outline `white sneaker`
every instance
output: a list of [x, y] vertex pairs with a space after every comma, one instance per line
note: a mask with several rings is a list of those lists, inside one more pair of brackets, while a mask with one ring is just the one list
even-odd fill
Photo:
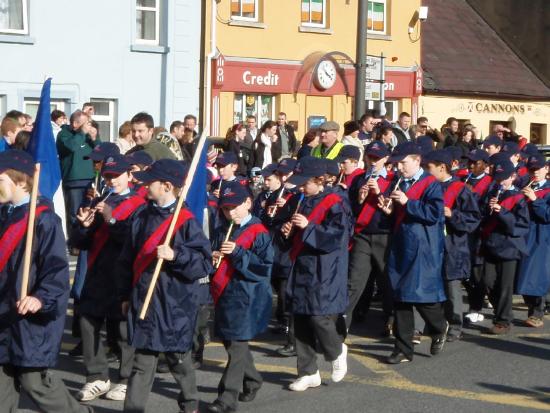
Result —
[[318, 370], [314, 375], [308, 375], [300, 377], [293, 382], [289, 385], [289, 389], [293, 391], [304, 391], [309, 388], [321, 386], [321, 378]]
[[340, 382], [345, 376], [347, 372], [347, 345], [343, 343], [342, 346], [342, 351], [338, 358], [332, 362], [332, 375], [331, 377], [333, 382]]
[[126, 396], [127, 386], [126, 384], [117, 384], [113, 389], [109, 390], [105, 396], [106, 399], [117, 401], [124, 401]]
[[475, 323], [482, 322], [484, 319], [484, 315], [480, 313], [474, 312], [472, 312], [465, 315], [465, 316], [471, 323]]
[[110, 380], [102, 381], [104, 380], [96, 380], [95, 382], [85, 383], [82, 389], [76, 395], [76, 399], [82, 402], [89, 401], [93, 400], [102, 395], [108, 392], [110, 388]]

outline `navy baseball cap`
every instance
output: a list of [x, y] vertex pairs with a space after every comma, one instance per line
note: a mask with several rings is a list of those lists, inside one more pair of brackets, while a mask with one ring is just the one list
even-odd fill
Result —
[[337, 176], [339, 175], [341, 171], [340, 170], [339, 163], [335, 160], [328, 159], [324, 159], [326, 169], [326, 173], [330, 175]]
[[405, 158], [410, 155], [422, 155], [423, 152], [421, 146], [414, 142], [409, 141], [397, 145], [394, 149], [388, 161], [392, 163], [401, 161]]
[[224, 184], [220, 195], [219, 206], [222, 207], [235, 207], [240, 205], [245, 202], [247, 198], [250, 198], [250, 194], [248, 190], [242, 185], [236, 181], [232, 181]]
[[422, 151], [422, 155], [424, 155], [434, 150], [433, 141], [429, 136], [418, 136], [416, 140], [416, 144], [420, 146]]
[[489, 163], [489, 157], [488, 153], [484, 150], [480, 149], [472, 149], [466, 156], [467, 159], [474, 162], [480, 161], [480, 160], [486, 163]]
[[365, 148], [365, 155], [372, 157], [375, 157], [379, 159], [383, 158], [390, 155], [390, 152], [387, 146], [384, 142], [380, 141], [373, 141], [366, 145]]
[[507, 153], [511, 155], [520, 153], [520, 149], [518, 144], [514, 142], [509, 141], [505, 141], [503, 144], [501, 151]]
[[278, 172], [285, 175], [291, 173], [294, 169], [296, 165], [297, 161], [297, 160], [290, 158], [285, 158], [280, 161], [277, 167], [277, 172]]
[[89, 155], [84, 157], [85, 160], [90, 159], [97, 162], [102, 161], [107, 157], [116, 155], [120, 154], [120, 149], [116, 144], [109, 142], [104, 142], [95, 147]]
[[127, 162], [131, 165], [143, 165], [148, 166], [152, 165], [153, 161], [153, 160], [149, 154], [142, 150], [140, 151], [133, 152], [125, 155]]
[[488, 146], [493, 145], [499, 147], [503, 146], [503, 142], [501, 138], [495, 135], [490, 135], [492, 136], [488, 136], [483, 142], [483, 148], [487, 148]]
[[453, 158], [450, 152], [441, 148], [440, 150], [434, 150], [427, 153], [423, 158], [423, 163], [428, 164], [426, 163], [434, 162], [446, 164], [449, 168], [452, 166]]
[[34, 176], [35, 166], [35, 162], [32, 156], [28, 153], [24, 151], [15, 149], [6, 151], [0, 153], [0, 173], [2, 173], [8, 169], [12, 169], [26, 174], [30, 176]]
[[274, 163], [268, 165], [263, 169], [261, 171], [261, 175], [264, 177], [268, 177], [274, 174], [277, 170], [278, 164]]
[[105, 159], [102, 166], [101, 171], [102, 175], [110, 174], [115, 175], [119, 175], [125, 172], [128, 172], [131, 168], [131, 164], [127, 161], [125, 156], [118, 154], [119, 155], [110, 156]]
[[323, 159], [317, 158], [310, 156], [305, 156], [300, 159], [297, 163], [295, 167], [293, 175], [289, 178], [287, 182], [299, 186], [304, 184], [311, 178], [324, 176], [327, 171], [326, 164]]
[[547, 162], [543, 154], [537, 153], [532, 155], [531, 155], [527, 158], [526, 167], [530, 170], [537, 170], [542, 168], [546, 166]]
[[238, 159], [235, 153], [231, 152], [229, 152], [219, 153], [216, 159], [215, 164], [223, 167], [228, 165], [231, 164], [238, 164]]
[[460, 161], [461, 160], [463, 156], [463, 152], [462, 149], [456, 146], [449, 146], [443, 149], [448, 152], [449, 152], [451, 156], [453, 161], [456, 160]]
[[498, 162], [494, 164], [493, 173], [494, 180], [501, 181], [511, 177], [514, 172], [515, 174], [515, 169], [513, 163], [509, 160], [503, 159]]
[[528, 158], [529, 157], [532, 155], [538, 154], [539, 152], [538, 148], [535, 144], [531, 143], [528, 143], [521, 149], [521, 153], [522, 157]]
[[148, 170], [144, 171], [134, 172], [133, 175], [138, 181], [148, 184], [157, 181], [172, 183], [175, 187], [182, 187], [184, 183], [184, 180], [188, 170], [186, 164], [181, 161], [170, 159], [160, 159], [152, 164]]
[[343, 162], [348, 159], [352, 159], [358, 162], [361, 158], [361, 152], [359, 148], [353, 145], [344, 145], [340, 150], [338, 155], [334, 160], [339, 163]]
[[510, 154], [508, 153], [503, 152], [499, 152], [494, 154], [489, 157], [489, 163], [492, 165], [494, 165], [503, 160], [510, 160]]

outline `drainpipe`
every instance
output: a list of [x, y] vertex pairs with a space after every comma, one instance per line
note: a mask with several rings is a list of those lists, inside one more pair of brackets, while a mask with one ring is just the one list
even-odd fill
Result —
[[206, 88], [204, 100], [205, 100], [203, 122], [204, 127], [211, 133], [213, 128], [211, 116], [212, 108], [211, 109], [212, 101], [212, 59], [215, 57], [217, 49], [216, 42], [216, 27], [217, 5], [217, 0], [211, 0], [211, 12], [210, 35], [210, 51], [207, 56], [206, 61], [206, 77], [205, 82]]

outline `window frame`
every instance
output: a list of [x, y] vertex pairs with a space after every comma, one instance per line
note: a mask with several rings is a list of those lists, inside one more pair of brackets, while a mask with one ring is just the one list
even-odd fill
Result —
[[[118, 136], [117, 115], [116, 111], [117, 107], [117, 99], [111, 98], [90, 98], [89, 102], [93, 105], [96, 103], [109, 103], [109, 115], [98, 115], [96, 112], [93, 116], [92, 119], [97, 122], [110, 122], [110, 131], [109, 142], [114, 142]], [[100, 134], [100, 137], [104, 143], [106, 138]]]
[[[369, 8], [367, 15], [367, 34], [387, 35], [388, 33], [387, 17], [388, 0], [368, 0], [368, 4]], [[384, 8], [384, 17], [383, 24], [384, 22], [384, 27], [383, 31], [376, 30], [368, 28], [368, 18], [369, 20], [368, 13], [372, 11], [370, 11], [370, 5], [374, 6], [374, 2], [375, 3], [383, 4]], [[372, 13], [374, 13], [374, 9], [373, 8]], [[373, 22], [373, 26], [374, 28], [374, 24]]]
[[[151, 7], [141, 6], [138, 5], [138, 0], [136, 0], [135, 7], [135, 43], [145, 45], [160, 45], [160, 12], [161, 14], [160, 6], [161, 0], [155, 0], [155, 7]], [[153, 40], [139, 38], [140, 34], [138, 32], [138, 23], [137, 18], [140, 11], [151, 11], [155, 12], [155, 39]]]
[[[67, 101], [63, 99], [50, 99], [50, 113], [52, 112], [51, 107], [54, 106], [56, 110], [60, 110], [66, 113]], [[23, 112], [29, 114], [30, 111], [28, 110], [27, 105], [34, 105], [38, 106], [40, 102], [40, 97], [27, 97], [23, 99]], [[36, 120], [36, 112], [33, 117], [33, 120]]]
[[28, 4], [29, 0], [20, 0], [22, 4], [23, 25], [23, 29], [4, 29], [0, 28], [0, 34], [17, 35], [29, 35], [29, 23], [28, 8]]
[[[256, 93], [239, 92], [235, 92], [233, 98], [233, 123], [245, 123], [247, 115], [246, 112], [246, 100], [247, 96], [255, 96], [256, 100], [255, 105], [256, 112], [254, 116], [256, 116], [257, 128], [260, 129], [262, 125], [266, 120], [270, 120], [274, 119], [275, 114], [276, 110], [276, 100], [277, 96], [276, 94]], [[265, 120], [261, 118], [261, 98], [265, 96], [272, 97], [271, 108], [271, 114]], [[242, 96], [241, 107], [240, 111], [241, 117], [240, 122], [237, 122], [235, 116], [235, 104], [237, 96]]]
[[259, 0], [254, 0], [254, 12], [255, 16], [253, 17], [246, 17], [242, 16], [242, 1], [244, 0], [238, 0], [240, 5], [240, 12], [241, 16], [237, 16], [232, 13], [231, 9], [232, 3], [235, 0], [231, 0], [229, 5], [230, 5], [230, 17], [232, 21], [258, 22], [259, 22]]
[[[326, 17], [327, 9], [327, 1], [329, 0], [322, 0], [323, 9], [322, 10], [323, 22], [321, 23], [315, 23], [311, 22], [311, 4], [312, 0], [308, 0], [310, 5], [309, 12], [309, 22], [303, 22], [301, 19], [301, 14], [300, 17], [300, 21], [301, 21], [300, 25], [303, 27], [323, 28], [327, 28], [327, 15]], [[302, 6], [303, 0], [301, 0], [300, 3], [300, 7]]]

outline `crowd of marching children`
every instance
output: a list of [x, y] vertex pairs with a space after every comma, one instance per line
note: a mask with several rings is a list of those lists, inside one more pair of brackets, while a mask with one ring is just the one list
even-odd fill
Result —
[[[263, 384], [247, 343], [266, 330], [272, 317], [273, 288], [276, 293], [275, 318], [289, 343], [277, 351], [283, 356], [297, 356], [297, 377], [288, 388], [295, 392], [321, 385], [317, 352], [332, 364], [331, 380], [341, 382], [347, 373], [347, 336], [356, 309], [371, 301], [376, 287], [381, 296], [386, 336], [394, 336], [394, 350], [387, 358], [388, 364], [411, 362], [419, 333], [431, 337], [430, 353], [437, 356], [448, 342], [462, 339], [463, 322], [476, 323], [483, 320], [482, 310], [486, 296], [494, 311], [491, 334], [508, 334], [513, 321], [512, 294], [522, 295], [528, 310], [526, 326], [542, 327], [546, 298], [550, 285], [550, 187], [548, 163], [536, 146], [493, 135], [478, 145], [448, 145], [435, 135], [407, 135], [403, 123], [394, 129], [379, 124], [374, 134], [361, 137], [357, 126], [343, 143], [338, 139], [339, 124], [329, 121], [310, 133], [299, 152], [287, 129], [280, 157], [273, 156], [277, 124], [267, 124], [244, 161], [240, 143], [247, 133], [237, 124], [231, 131], [238, 139], [224, 152], [209, 151], [208, 206], [201, 223], [184, 204], [181, 209], [177, 200], [189, 170], [189, 162], [177, 160], [153, 138], [153, 119], [143, 112], [129, 122], [136, 146], [124, 155], [116, 144], [91, 142], [85, 155], [99, 174], [85, 189], [85, 199], [75, 214], [70, 243], [81, 252], [73, 290], [76, 331], [80, 337], [86, 383], [74, 398], [50, 369], [56, 366], [69, 297], [69, 272], [61, 223], [48, 199], [38, 197], [28, 295], [21, 299], [21, 275], [34, 172], [33, 157], [14, 148], [0, 153], [0, 394], [0, 404], [7, 411], [16, 411], [21, 387], [43, 412], [92, 412], [88, 402], [102, 396], [112, 400], [123, 400], [125, 412], [144, 412], [157, 370], [164, 364], [179, 386], [178, 406], [184, 412], [197, 412], [199, 399], [194, 370], [200, 366], [208, 333], [209, 310], [213, 308], [214, 333], [222, 341], [229, 358], [218, 386], [218, 398], [207, 406], [209, 412], [235, 412], [239, 402], [252, 402]], [[107, 324], [110, 345], [117, 349], [119, 368], [111, 384], [109, 351], [102, 342], [101, 329]], [[79, 143], [58, 135], [58, 147], [80, 162]], [[468, 297], [468, 311], [463, 304], [463, 288]], [[300, 152], [298, 160], [283, 154]], [[155, 279], [158, 259], [164, 261]], [[252, 172], [250, 178], [238, 174]]]

